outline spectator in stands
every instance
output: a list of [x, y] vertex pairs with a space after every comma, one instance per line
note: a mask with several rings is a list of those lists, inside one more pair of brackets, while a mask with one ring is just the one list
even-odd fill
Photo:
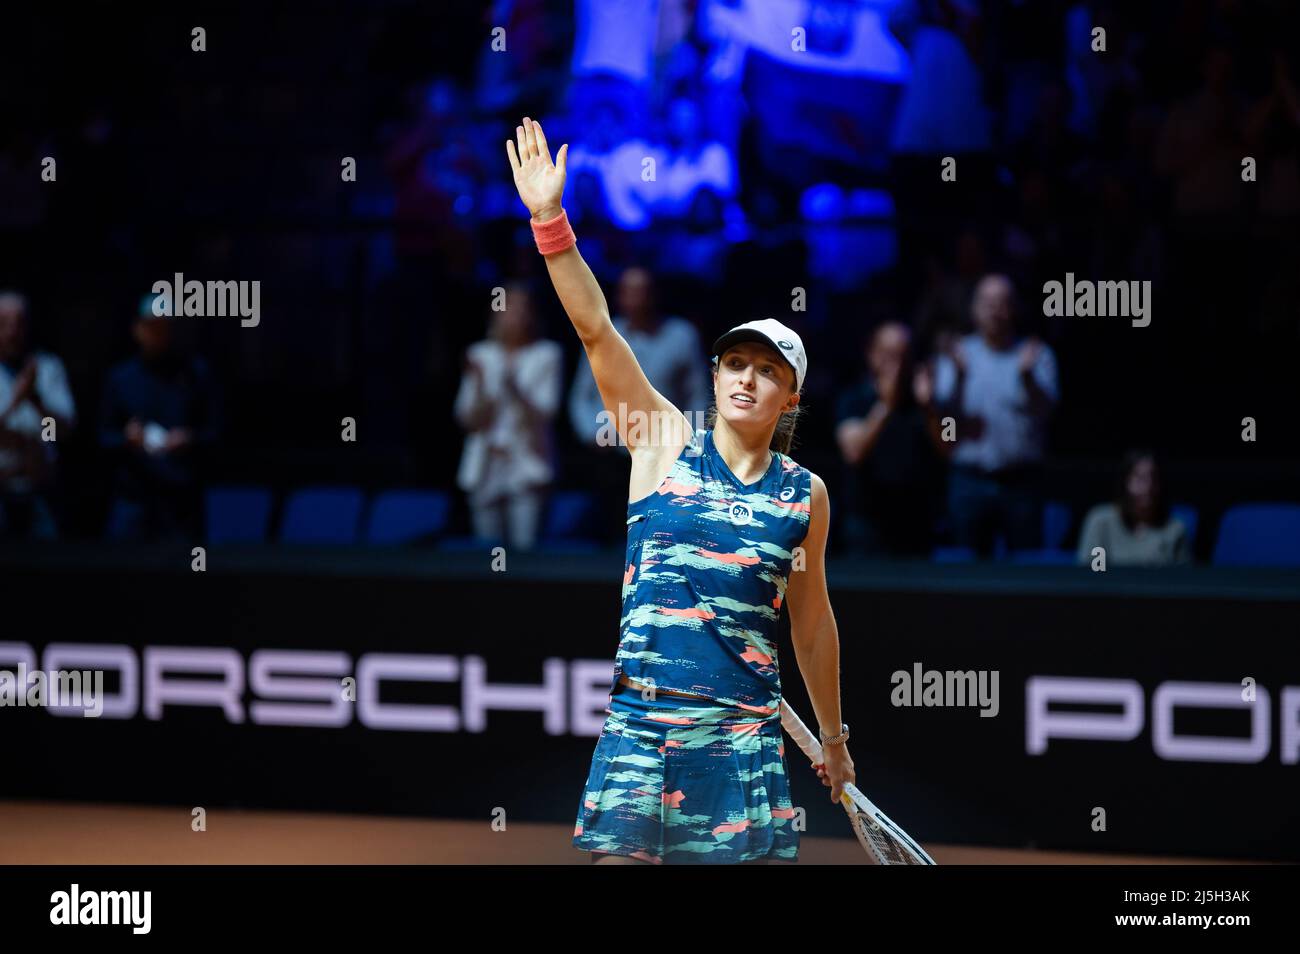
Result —
[[[910, 74], [896, 111], [890, 140], [892, 193], [896, 215], [901, 276], [909, 283], [922, 283], [926, 277], [918, 268], [932, 249], [955, 231], [962, 220], [983, 220], [996, 214], [992, 118], [985, 81], [984, 14], [971, 0], [902, 0], [888, 9], [888, 27], [910, 55]], [[956, 178], [935, 186], [941, 159], [955, 162]]]
[[1171, 517], [1158, 461], [1152, 451], [1138, 450], [1125, 455], [1115, 502], [1096, 505], [1086, 516], [1079, 539], [1077, 559], [1080, 564], [1090, 564], [1095, 557], [1094, 548], [1104, 549], [1107, 566], [1164, 566], [1191, 562], [1186, 527], [1179, 519]]
[[1257, 209], [1269, 224], [1276, 224], [1277, 234], [1289, 236], [1293, 234], [1288, 225], [1300, 212], [1300, 91], [1292, 78], [1287, 59], [1280, 51], [1273, 51], [1272, 83], [1268, 92], [1251, 109], [1246, 125], [1247, 139], [1252, 155], [1258, 156], [1260, 192]]
[[75, 422], [75, 405], [62, 361], [53, 354], [31, 348], [28, 336], [28, 305], [24, 295], [11, 291], [0, 292], [0, 538], [54, 539], [57, 535], [56, 523], [45, 494], [52, 481], [56, 442], [65, 439]]
[[384, 156], [385, 168], [394, 185], [394, 243], [398, 256], [421, 259], [452, 252], [465, 243], [455, 230], [455, 190], [465, 185], [449, 160], [454, 136], [459, 132], [453, 111], [456, 95], [455, 85], [448, 80], [440, 78], [429, 83], [413, 84], [407, 92], [408, 120], [388, 132], [389, 141]]
[[912, 57], [912, 73], [898, 108], [891, 146], [896, 154], [937, 156], [986, 151], [992, 146], [992, 119], [985, 101], [984, 79], [980, 67], [980, 35], [982, 15], [978, 7], [967, 0], [903, 0], [888, 11], [888, 26]]
[[932, 250], [927, 254], [926, 284], [922, 291], [913, 322], [920, 349], [923, 353], [945, 353], [951, 349], [967, 324], [974, 289], [987, 270], [988, 255], [985, 242], [978, 229], [968, 225], [959, 233], [954, 241], [951, 268]]
[[481, 539], [506, 541], [513, 547], [528, 549], [535, 545], [547, 490], [556, 472], [552, 421], [559, 409], [562, 388], [563, 356], [559, 343], [536, 338], [532, 297], [526, 285], [513, 283], [505, 289], [505, 309], [492, 314], [487, 338], [468, 347], [460, 387], [454, 406], [455, 418], [468, 434], [458, 472], [458, 484], [467, 494], [475, 535]]
[[1227, 45], [1214, 45], [1204, 54], [1202, 66], [1202, 86], [1191, 96], [1173, 106], [1165, 120], [1157, 146], [1156, 159], [1158, 170], [1174, 179], [1173, 209], [1186, 224], [1239, 212], [1247, 193], [1240, 174], [1246, 130], [1245, 115], [1247, 107], [1234, 82], [1234, 54]]
[[853, 474], [855, 508], [861, 521], [850, 548], [866, 555], [928, 556], [933, 547], [943, 461], [948, 447], [941, 439], [940, 424], [934, 408], [931, 374], [925, 366], [913, 367], [910, 331], [901, 323], [891, 322], [881, 325], [870, 337], [865, 354], [867, 374], [838, 400], [836, 436], [841, 455]]
[[[710, 402], [708, 367], [696, 328], [688, 321], [679, 317], [662, 317], [657, 310], [653, 278], [645, 268], [631, 267], [620, 276], [617, 293], [618, 313], [613, 319], [614, 326], [627, 341], [652, 385], [676, 407], [695, 420], [701, 420]], [[569, 396], [570, 420], [575, 433], [584, 444], [595, 447], [601, 434], [610, 428], [602, 428], [604, 404], [584, 353], [582, 354]]]
[[[1081, 0], [1069, 6], [1063, 21], [1065, 68], [1063, 74], [1071, 99], [1070, 124], [1072, 129], [1105, 147], [1108, 136], [1107, 118], [1115, 103], [1139, 93], [1141, 84], [1139, 64], [1147, 40], [1124, 15], [1130, 5], [1092, 0]], [[1094, 52], [1094, 30], [1102, 28], [1107, 38], [1107, 48], [1104, 57]]]
[[[630, 258], [629, 244], [634, 234], [621, 231], [613, 221], [602, 180], [596, 168], [588, 167], [568, 177], [571, 184], [569, 197], [565, 204], [566, 215], [575, 229], [581, 226], [584, 237], [583, 256], [597, 276], [617, 275], [621, 264]], [[531, 232], [520, 232], [522, 249], [535, 257], [537, 249]], [[527, 259], [529, 267], [533, 264], [533, 259]]]
[[[661, 317], [657, 309], [653, 276], [643, 267], [631, 267], [621, 274], [616, 292], [617, 313], [613, 318], [614, 327], [626, 341], [653, 386], [698, 426], [703, 427], [703, 417], [711, 401], [708, 365], [695, 326], [682, 317]], [[586, 476], [599, 500], [598, 508], [609, 520], [601, 523], [599, 535], [604, 543], [616, 543], [623, 529], [622, 520], [615, 517], [626, 512], [628, 451], [616, 443], [601, 443], [616, 438], [616, 431], [610, 419], [584, 352], [580, 354], [568, 399], [569, 422], [584, 451], [578, 472]]]
[[221, 434], [222, 414], [216, 383], [206, 363], [200, 357], [181, 354], [173, 343], [174, 322], [182, 319], [154, 315], [154, 295], [143, 299], [132, 331], [140, 353], [110, 370], [101, 404], [100, 445], [116, 459], [116, 477], [106, 532], [112, 540], [197, 540], [202, 532], [201, 477], [208, 455]]
[[956, 543], [988, 557], [1000, 533], [1010, 549], [1040, 548], [1042, 511], [1037, 479], [1045, 448], [1047, 418], [1058, 400], [1057, 363], [1051, 348], [1037, 339], [1020, 340], [1015, 331], [1016, 309], [1014, 287], [1004, 275], [988, 275], [977, 285], [971, 308], [977, 333], [966, 336], [936, 362], [935, 395], [942, 415], [951, 414], [956, 420], [956, 440], [949, 483], [949, 508]]

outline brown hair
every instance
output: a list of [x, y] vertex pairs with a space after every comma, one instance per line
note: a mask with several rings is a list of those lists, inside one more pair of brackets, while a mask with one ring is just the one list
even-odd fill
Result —
[[[769, 446], [771, 450], [789, 455], [792, 448], [797, 424], [806, 411], [802, 401], [791, 411], [782, 413], [777, 422]], [[705, 429], [711, 429], [715, 427], [718, 409], [715, 401], [711, 400], [705, 416]], [[795, 388], [792, 384], [791, 393], [796, 393]]]
[[1145, 460], [1151, 460], [1154, 472], [1154, 487], [1153, 526], [1162, 527], [1168, 523], [1171, 515], [1171, 508], [1164, 490], [1163, 469], [1160, 457], [1152, 449], [1140, 448], [1126, 452], [1121, 465], [1116, 493], [1116, 502], [1124, 525], [1131, 531], [1137, 527], [1137, 518], [1134, 505], [1127, 488], [1128, 479], [1138, 464]]

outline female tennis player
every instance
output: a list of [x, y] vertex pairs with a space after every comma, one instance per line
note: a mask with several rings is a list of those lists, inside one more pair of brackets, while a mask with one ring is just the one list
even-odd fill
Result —
[[578, 250], [562, 204], [568, 144], [552, 159], [541, 125], [525, 117], [507, 150], [519, 195], [531, 214], [534, 236], [560, 299], [588, 356], [605, 407], [631, 457], [620, 640], [606, 721], [596, 744], [572, 842], [599, 863], [761, 863], [797, 860], [799, 839], [786, 771], [780, 715], [781, 688], [777, 657], [777, 620], [788, 595], [794, 650], [819, 723], [826, 756], [817, 773], [837, 803], [845, 782], [856, 782], [839, 705], [838, 636], [823, 573], [830, 504], [823, 480], [788, 457], [807, 362], [800, 336], [774, 319], [746, 322], [713, 343], [713, 406], [700, 430], [651, 385], [626, 341], [613, 326], [602, 290]]

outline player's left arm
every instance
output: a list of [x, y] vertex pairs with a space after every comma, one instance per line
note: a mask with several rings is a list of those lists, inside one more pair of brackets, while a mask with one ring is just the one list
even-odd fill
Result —
[[[838, 632], [827, 589], [825, 573], [825, 551], [830, 518], [828, 493], [823, 480], [817, 474], [811, 474], [811, 512], [808, 532], [795, 553], [786, 593], [795, 655], [820, 727], [829, 735], [839, 734], [841, 724]], [[822, 780], [832, 788], [832, 800], [837, 802], [844, 782], [856, 783], [852, 762], [845, 744], [826, 747], [826, 765]]]

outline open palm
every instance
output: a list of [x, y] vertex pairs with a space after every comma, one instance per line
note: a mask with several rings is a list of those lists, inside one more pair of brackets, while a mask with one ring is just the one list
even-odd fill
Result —
[[516, 126], [516, 140], [506, 143], [515, 183], [521, 199], [535, 218], [546, 218], [559, 213], [566, 173], [567, 143], [561, 146], [553, 163], [544, 133], [539, 123], [524, 117], [522, 126]]

